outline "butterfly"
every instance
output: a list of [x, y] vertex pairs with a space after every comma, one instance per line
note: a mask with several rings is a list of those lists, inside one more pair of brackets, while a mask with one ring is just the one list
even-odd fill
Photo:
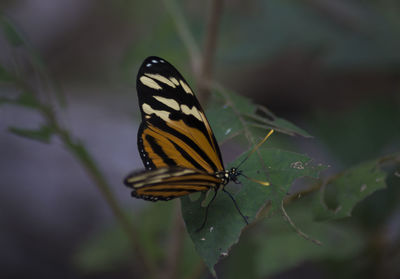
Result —
[[[215, 198], [219, 189], [228, 194], [242, 218], [248, 224], [247, 218], [243, 215], [235, 199], [224, 187], [231, 181], [239, 183], [237, 177], [244, 174], [237, 168], [225, 169], [219, 147], [210, 125], [201, 106], [189, 85], [175, 67], [162, 58], [152, 56], [145, 59], [140, 68], [137, 77], [137, 92], [142, 121], [138, 130], [137, 141], [139, 153], [146, 170], [132, 173], [124, 179], [124, 184], [133, 190], [131, 195], [136, 198], [152, 201], [162, 200], [166, 201], [196, 192], [206, 192], [213, 189], [214, 194], [206, 208], [205, 218], [199, 230], [203, 228], [207, 220], [208, 208]], [[266, 186], [270, 183], [251, 179]], [[272, 129], [261, 143], [274, 131]]]

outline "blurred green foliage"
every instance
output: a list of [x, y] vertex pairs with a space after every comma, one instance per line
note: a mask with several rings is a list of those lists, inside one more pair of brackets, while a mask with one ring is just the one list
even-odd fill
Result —
[[[207, 113], [219, 141], [230, 140], [232, 134], [239, 134], [248, 129], [250, 136], [246, 141], [252, 145], [262, 130], [273, 128], [290, 135], [314, 136], [323, 147], [322, 153], [329, 153], [328, 163], [335, 162], [334, 169], [337, 173], [322, 180], [308, 179], [303, 191], [291, 193], [294, 180], [305, 175], [316, 178], [323, 167], [309, 165], [309, 156], [273, 149], [260, 149], [263, 161], [269, 169], [267, 178], [259, 175], [260, 158], [255, 153], [243, 167], [246, 175], [272, 182], [269, 188], [243, 181], [243, 187], [234, 193], [238, 203], [251, 220], [259, 219], [242, 233], [243, 222], [228, 198], [221, 193], [211, 210], [208, 222], [214, 226], [198, 234], [193, 233], [204, 215], [199, 201], [182, 200], [183, 213], [189, 233], [182, 237], [182, 252], [178, 259], [179, 278], [198, 278], [209, 276], [201, 269], [203, 260], [212, 271], [221, 255], [230, 254], [215, 267], [222, 278], [264, 278], [281, 273], [296, 274], [296, 268], [305, 263], [309, 264], [309, 272], [318, 271], [317, 278], [395, 278], [399, 276], [400, 250], [399, 220], [400, 174], [399, 144], [400, 140], [400, 114], [399, 99], [393, 98], [393, 93], [382, 91], [341, 111], [328, 110], [316, 107], [301, 117], [307, 132], [284, 119], [264, 111], [247, 99], [233, 92], [217, 93]], [[273, 0], [237, 3], [226, 8], [220, 33], [217, 60], [219, 72], [232, 72], [240, 65], [260, 65], [292, 49], [317, 58], [323, 71], [339, 71], [346, 73], [369, 70], [398, 77], [400, 61], [400, 27], [399, 4], [395, 1], [314, 1]], [[123, 57], [121, 64], [126, 77], [131, 82], [143, 57], [154, 54], [168, 58], [191, 81], [187, 53], [181, 41], [172, 17], [162, 9], [156, 9], [152, 2], [131, 3], [122, 0], [114, 3], [115, 13], [122, 13], [138, 25], [137, 35]], [[133, 265], [129, 241], [116, 224], [94, 235], [78, 249], [74, 262], [77, 267], [89, 275]], [[155, 203], [133, 215], [140, 233], [139, 241], [155, 264], [162, 267], [168, 259], [168, 247], [172, 228], [173, 212], [171, 203]], [[39, 71], [44, 71], [44, 64], [9, 21], [2, 16], [1, 23], [4, 35], [12, 47], [26, 47], [31, 58], [31, 65]], [[179, 4], [196, 41], [201, 42], [203, 12], [193, 12], [199, 4], [180, 1]], [[0, 105], [14, 104], [38, 110], [44, 108], [29, 89], [21, 93], [13, 98], [0, 96]], [[300, 229], [324, 244], [320, 247], [298, 235], [278, 212], [280, 202], [286, 198], [287, 192], [293, 195], [286, 205], [288, 214]], [[52, 130], [45, 125], [34, 131], [16, 127], [11, 128], [12, 133], [49, 143]], [[0, 65], [0, 82], [7, 85], [20, 82], [8, 65]], [[269, 214], [261, 210], [267, 201], [273, 201]], [[154, 22], [147, 24], [150, 13]], [[214, 239], [208, 236], [219, 233]], [[303, 166], [299, 170], [292, 166]]]

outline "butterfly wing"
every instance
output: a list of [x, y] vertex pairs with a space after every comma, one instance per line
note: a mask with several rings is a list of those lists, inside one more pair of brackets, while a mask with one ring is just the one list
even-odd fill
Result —
[[133, 173], [126, 178], [124, 184], [133, 189], [132, 194], [133, 197], [139, 198], [152, 201], [164, 200], [168, 200], [195, 192], [202, 191], [206, 191], [212, 188], [215, 189], [221, 184], [221, 179], [211, 174], [196, 170], [177, 167], [168, 167], [164, 168], [161, 168]]
[[137, 78], [137, 89], [140, 109], [142, 116], [142, 122], [138, 134], [138, 149], [145, 167], [149, 170], [171, 166], [177, 166], [190, 169], [196, 169], [210, 174], [224, 170], [221, 154], [217, 143], [208, 121], [197, 99], [187, 83], [179, 72], [169, 62], [157, 57], [147, 57], [141, 66]]

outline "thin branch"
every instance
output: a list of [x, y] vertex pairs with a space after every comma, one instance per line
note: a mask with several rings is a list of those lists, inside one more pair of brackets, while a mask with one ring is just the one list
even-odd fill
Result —
[[164, 4], [172, 19], [176, 27], [178, 33], [183, 42], [184, 45], [190, 56], [191, 64], [195, 73], [199, 72], [200, 66], [200, 61], [201, 57], [199, 49], [194, 38], [189, 30], [188, 25], [185, 20], [175, 0], [164, 0]]
[[318, 240], [314, 239], [310, 237], [299, 229], [294, 223], [291, 219], [287, 213], [284, 208], [283, 201], [281, 203], [281, 211], [284, 217], [295, 231], [301, 236], [305, 239], [309, 241], [313, 242], [313, 243], [321, 246], [323, 244]]
[[185, 228], [183, 224], [180, 208], [180, 201], [176, 200], [174, 201], [173, 224], [170, 232], [169, 241], [168, 239], [169, 246], [167, 251], [166, 262], [166, 267], [162, 273], [161, 278], [166, 279], [171, 279], [178, 278], [179, 264], [181, 263], [181, 259], [183, 250], [185, 235]]
[[185, 46], [190, 56], [192, 68], [196, 76], [198, 88], [198, 93], [197, 95], [201, 103], [205, 103], [209, 97], [211, 80], [213, 65], [216, 49], [218, 32], [223, 5], [223, 0], [211, 0], [210, 15], [206, 24], [206, 30], [204, 38], [204, 49], [201, 56], [199, 48], [198, 47], [193, 36], [189, 30], [188, 25], [183, 16], [175, 0], [164, 0], [164, 4], [171, 16], [175, 24], [177, 31]]
[[207, 22], [206, 31], [204, 42], [204, 47], [201, 67], [198, 79], [198, 91], [200, 99], [204, 103], [208, 100], [210, 93], [209, 81], [211, 80], [217, 43], [217, 39], [220, 22], [221, 17], [223, 8], [223, 0], [211, 0], [210, 15]]

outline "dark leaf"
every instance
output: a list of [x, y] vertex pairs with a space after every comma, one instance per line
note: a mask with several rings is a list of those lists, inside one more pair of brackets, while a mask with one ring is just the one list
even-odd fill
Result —
[[400, 156], [399, 153], [385, 157], [365, 162], [351, 168], [339, 174], [328, 180], [327, 184], [321, 188], [319, 198], [315, 200], [314, 206], [315, 210], [315, 216], [317, 220], [336, 219], [350, 216], [354, 207], [361, 201], [376, 191], [386, 187], [386, 181], [387, 173], [381, 169], [381, 164], [383, 161], [392, 160]]
[[[306, 156], [299, 154], [276, 149], [259, 149], [259, 155], [255, 154], [248, 159], [243, 167], [243, 173], [247, 176], [264, 181], [268, 181], [272, 184], [267, 187], [250, 181], [241, 176], [242, 188], [236, 193], [230, 190], [231, 186], [227, 186], [227, 190], [231, 192], [244, 215], [248, 217], [249, 222], [254, 221], [258, 213], [269, 200], [272, 204], [272, 210], [277, 209], [295, 179], [305, 176], [318, 177], [319, 173], [325, 167], [321, 166], [316, 166], [311, 163], [311, 159]], [[203, 222], [205, 210], [201, 205], [202, 199], [192, 202], [189, 197], [182, 198], [182, 211], [188, 231], [195, 245], [196, 249], [207, 265], [212, 273], [215, 275], [214, 266], [220, 259], [228, 255], [231, 246], [238, 242], [242, 230], [245, 226], [244, 221], [237, 211], [232, 201], [227, 194], [220, 192], [210, 208], [206, 226], [199, 232], [195, 232]], [[243, 158], [243, 155], [231, 165], [237, 165]], [[263, 171], [262, 165], [265, 165], [265, 171]]]

